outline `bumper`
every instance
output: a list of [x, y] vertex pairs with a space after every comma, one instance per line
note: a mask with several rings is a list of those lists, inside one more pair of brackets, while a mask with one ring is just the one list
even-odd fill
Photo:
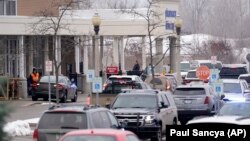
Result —
[[127, 126], [129, 127], [125, 127], [125, 129], [133, 132], [137, 135], [140, 136], [138, 137], [142, 139], [147, 138], [156, 137], [158, 132], [161, 130], [160, 127], [161, 126], [145, 126], [135, 127]]
[[[35, 93], [31, 96], [34, 96], [38, 98], [49, 98], [49, 96], [48, 92], [33, 92]], [[51, 93], [51, 99], [56, 99], [56, 93]], [[63, 92], [61, 91], [59, 91], [59, 97], [60, 99], [63, 95]]]

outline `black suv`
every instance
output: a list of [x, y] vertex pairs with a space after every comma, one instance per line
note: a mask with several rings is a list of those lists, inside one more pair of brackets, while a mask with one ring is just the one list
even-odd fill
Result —
[[33, 137], [35, 139], [37, 139], [37, 141], [57, 141], [61, 136], [70, 131], [80, 129], [102, 128], [114, 128], [118, 129], [121, 128], [115, 116], [106, 108], [91, 106], [81, 105], [83, 106], [75, 105], [61, 105], [63, 106], [56, 107], [44, 112], [40, 119], [36, 129], [34, 130]]
[[111, 105], [107, 105], [108, 109], [109, 107], [120, 123], [123, 123], [125, 129], [133, 132], [138, 135], [142, 139], [146, 139], [150, 138], [153, 141], [161, 141], [163, 135], [166, 129], [166, 125], [173, 125], [177, 124], [178, 120], [177, 109], [175, 105], [173, 97], [171, 92], [166, 92], [154, 90], [127, 90], [119, 94]]
[[232, 66], [223, 66], [221, 70], [220, 71], [219, 75], [221, 79], [238, 79], [238, 77], [242, 74], [247, 74], [248, 72], [247, 73], [247, 68], [243, 65], [239, 65], [235, 66], [231, 65]]

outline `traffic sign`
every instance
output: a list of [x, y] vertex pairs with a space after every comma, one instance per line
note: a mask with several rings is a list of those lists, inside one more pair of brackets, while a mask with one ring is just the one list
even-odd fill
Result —
[[49, 60], [45, 62], [45, 66], [46, 72], [51, 72], [52, 70], [52, 61]]
[[94, 77], [95, 77], [95, 73], [94, 70], [87, 70], [87, 82], [92, 82]]
[[118, 67], [116, 66], [107, 66], [106, 69], [106, 73], [109, 74], [118, 74]]
[[201, 66], [196, 69], [196, 74], [197, 78], [199, 78], [201, 80], [207, 80], [210, 74], [210, 71], [208, 67], [206, 66]]
[[218, 95], [223, 94], [224, 88], [224, 87], [222, 82], [216, 82], [211, 84], [213, 84], [213, 86], [214, 92]]
[[217, 69], [210, 69], [210, 81], [211, 83], [216, 82], [219, 78], [219, 70]]
[[92, 82], [92, 92], [95, 93], [101, 93], [102, 91], [102, 78], [100, 77], [95, 77]]
[[217, 60], [217, 56], [211, 56], [211, 64], [215, 65]]

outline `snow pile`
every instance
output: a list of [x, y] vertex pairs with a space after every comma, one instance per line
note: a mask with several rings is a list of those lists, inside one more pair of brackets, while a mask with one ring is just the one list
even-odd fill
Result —
[[8, 133], [8, 135], [13, 137], [16, 136], [24, 136], [31, 135], [32, 133], [32, 131], [30, 127], [28, 122], [26, 121], [16, 120], [18, 121], [11, 122], [6, 124], [4, 128], [4, 131]]

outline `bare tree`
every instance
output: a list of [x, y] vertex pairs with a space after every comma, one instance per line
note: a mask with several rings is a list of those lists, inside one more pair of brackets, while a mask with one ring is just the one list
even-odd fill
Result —
[[[71, 10], [74, 8], [81, 8], [77, 6], [84, 4], [83, 3], [89, 2], [87, 1], [89, 0], [83, 1], [85, 0], [55, 0], [53, 1], [52, 1], [51, 5], [52, 6], [47, 9], [43, 9], [35, 14], [40, 16], [38, 21], [32, 25], [32, 29], [34, 33], [38, 33], [42, 35], [49, 35], [53, 37], [52, 42], [52, 49], [53, 51], [52, 56], [53, 65], [55, 69], [54, 71], [56, 76], [56, 84], [58, 84], [59, 69], [60, 69], [62, 61], [57, 59], [56, 52], [57, 48], [56, 43], [58, 39], [58, 35], [61, 30], [65, 30], [69, 32], [74, 32], [69, 28], [69, 24], [64, 17], [68, 16], [69, 12], [66, 11]], [[59, 103], [59, 91], [57, 86], [56, 89], [56, 102]], [[58, 14], [53, 12], [54, 10], [58, 10], [59, 12]], [[71, 44], [73, 42], [69, 42], [67, 43]]]

